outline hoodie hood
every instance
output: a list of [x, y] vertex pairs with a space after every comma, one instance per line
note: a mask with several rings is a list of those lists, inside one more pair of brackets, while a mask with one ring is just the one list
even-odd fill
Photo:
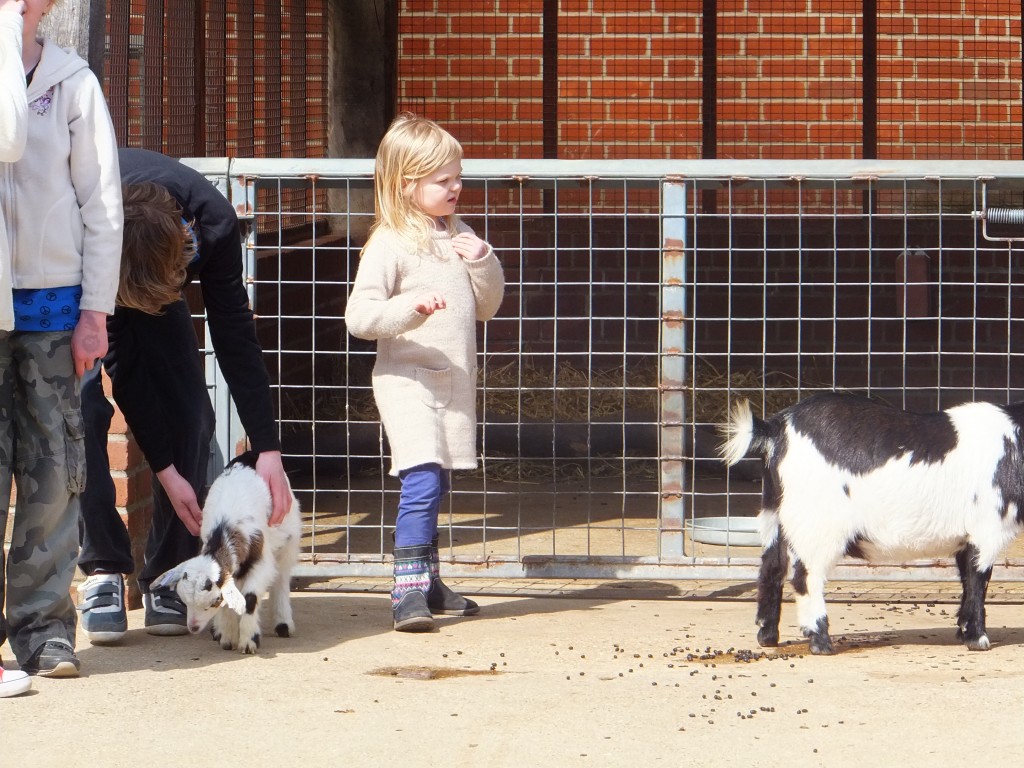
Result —
[[88, 63], [71, 49], [64, 49], [51, 40], [44, 38], [42, 54], [27, 91], [27, 99], [29, 103], [43, 95], [51, 88], [82, 69], [88, 69]]

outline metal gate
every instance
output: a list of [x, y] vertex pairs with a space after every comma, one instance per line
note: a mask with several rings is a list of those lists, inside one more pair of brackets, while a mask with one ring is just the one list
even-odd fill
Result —
[[[479, 331], [480, 468], [455, 474], [451, 497], [442, 514], [441, 549], [454, 575], [616, 578], [753, 577], [759, 553], [755, 517], [760, 497], [758, 471], [744, 462], [728, 472], [716, 456], [717, 428], [734, 398], [749, 398], [758, 412], [770, 413], [816, 390], [855, 390], [915, 410], [943, 408], [968, 400], [1012, 401], [1024, 392], [1021, 249], [1012, 238], [1024, 235], [1024, 225], [998, 225], [987, 210], [1022, 207], [1024, 163], [835, 161], [465, 161], [461, 214], [494, 247], [505, 269], [508, 290], [500, 312]], [[276, 398], [285, 460], [305, 514], [303, 574], [322, 575], [386, 575], [399, 485], [388, 474], [388, 450], [369, 388], [374, 348], [346, 334], [343, 307], [372, 215], [372, 162], [368, 160], [187, 160], [225, 187], [246, 224], [247, 275]], [[854, 578], [956, 578], [949, 562], [921, 562], [869, 568], [852, 561], [841, 564], [838, 575]], [[221, 384], [211, 372], [224, 455], [234, 451], [238, 437]], [[1024, 551], [1011, 551], [1001, 575], [1021, 575]]]

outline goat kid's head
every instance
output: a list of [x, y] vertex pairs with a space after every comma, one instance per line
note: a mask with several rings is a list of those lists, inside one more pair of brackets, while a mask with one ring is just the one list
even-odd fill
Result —
[[224, 598], [221, 587], [217, 583], [220, 577], [220, 567], [215, 561], [206, 556], [201, 555], [182, 563], [158, 577], [151, 585], [153, 589], [174, 588], [187, 609], [187, 626], [190, 633], [197, 634], [203, 631], [224, 603]]

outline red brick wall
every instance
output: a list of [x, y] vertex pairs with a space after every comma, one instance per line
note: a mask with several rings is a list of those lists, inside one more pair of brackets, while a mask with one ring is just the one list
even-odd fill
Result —
[[[557, 70], [558, 158], [668, 157], [684, 146], [690, 154], [700, 149], [700, 20], [691, 3], [562, 0], [559, 4]], [[469, 157], [542, 158], [544, 141], [543, 19], [545, 0], [496, 0], [490, 4], [463, 0], [400, 0], [398, 19], [398, 109], [408, 109], [440, 121], [462, 141]]]
[[[864, 39], [863, 0], [721, 0], [717, 3], [714, 72], [704, 72], [702, 3], [689, 0], [563, 0], [557, 2], [557, 78], [546, 85], [557, 90], [557, 121], [545, 107], [544, 10], [553, 0], [399, 0], [398, 105], [441, 121], [460, 138], [472, 157], [543, 157], [544, 131], [556, 131], [558, 158], [789, 158], [859, 158], [871, 144], [879, 157], [918, 159], [945, 158], [1022, 158], [1021, 5], [1009, 0], [877, 0], [877, 122], [865, 128]], [[705, 73], [715, 87], [714, 137], [703, 136]]]
[[720, 3], [718, 22], [718, 158], [853, 158], [861, 155], [862, 95], [861, 78], [862, 0], [748, 0], [736, 3]]
[[1019, 2], [976, 0], [889, 0], [879, 3], [879, 157], [887, 158], [943, 159], [948, 158], [1021, 159], [1022, 134], [1021, 89], [1021, 6]]

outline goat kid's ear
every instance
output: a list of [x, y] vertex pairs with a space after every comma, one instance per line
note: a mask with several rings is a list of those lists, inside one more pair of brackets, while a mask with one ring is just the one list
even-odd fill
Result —
[[157, 589], [174, 588], [181, 579], [186, 575], [184, 571], [179, 565], [162, 574], [155, 580], [151, 583], [151, 589]]

